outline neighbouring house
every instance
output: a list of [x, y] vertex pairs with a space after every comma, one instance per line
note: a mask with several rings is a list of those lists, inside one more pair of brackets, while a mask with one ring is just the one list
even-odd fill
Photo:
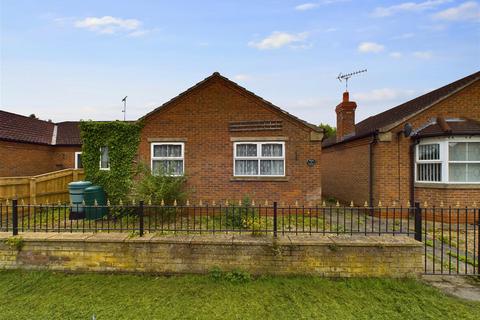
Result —
[[41, 174], [68, 168], [77, 168], [81, 167], [81, 143], [78, 122], [66, 122], [54, 123], [20, 115], [0, 110], [0, 177], [29, 176]]
[[[303, 121], [268, 102], [216, 72], [209, 77], [139, 119], [143, 123], [137, 161], [144, 162], [154, 170], [161, 167], [176, 175], [186, 175], [188, 188], [192, 191], [190, 200], [214, 201], [240, 199], [246, 196], [258, 201], [281, 201], [286, 203], [320, 201], [322, 196], [321, 181], [321, 144], [323, 137], [323, 129]], [[0, 111], [0, 176], [32, 175], [74, 166], [80, 162], [81, 143], [78, 122], [52, 123]], [[108, 161], [108, 149], [104, 148], [99, 162], [101, 168], [110, 169]]]
[[366, 201], [375, 205], [380, 201], [385, 205], [390, 205], [395, 201], [397, 205], [415, 201], [435, 205], [472, 205], [475, 201], [480, 204], [480, 71], [468, 76], [355, 124], [356, 103], [349, 100], [349, 93], [345, 92], [341, 103], [336, 107], [337, 119], [337, 135], [324, 140], [322, 154], [322, 183], [324, 195], [334, 197], [345, 202], [353, 201], [358, 205], [362, 205]]

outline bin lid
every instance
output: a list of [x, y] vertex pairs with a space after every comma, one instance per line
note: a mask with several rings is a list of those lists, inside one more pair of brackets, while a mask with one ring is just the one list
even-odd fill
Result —
[[68, 187], [71, 189], [78, 189], [83, 188], [81, 189], [88, 187], [92, 185], [93, 184], [89, 181], [76, 181], [68, 184]]
[[90, 186], [86, 188], [85, 188], [84, 192], [86, 193], [90, 193], [99, 191], [103, 192], [103, 188], [101, 186], [93, 185], [94, 186]]

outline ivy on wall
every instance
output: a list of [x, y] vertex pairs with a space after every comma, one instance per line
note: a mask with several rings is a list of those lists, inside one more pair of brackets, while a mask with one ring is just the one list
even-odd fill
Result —
[[[140, 140], [141, 123], [123, 122], [118, 121], [106, 122], [82, 121], [80, 125], [81, 136], [83, 144], [82, 151], [82, 161], [85, 172], [85, 179], [103, 187], [111, 201], [115, 203], [121, 200], [126, 200], [132, 186], [133, 176], [135, 172], [134, 161], [137, 153]], [[100, 170], [100, 147], [108, 147], [110, 164], [110, 170]]]

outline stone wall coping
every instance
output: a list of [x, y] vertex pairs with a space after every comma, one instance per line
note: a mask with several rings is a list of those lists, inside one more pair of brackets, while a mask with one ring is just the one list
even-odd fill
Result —
[[[22, 237], [26, 242], [44, 241], [73, 242], [100, 242], [116, 243], [120, 242], [135, 243], [175, 243], [213, 245], [256, 245], [260, 246], [267, 245], [295, 245], [308, 246], [329, 245], [355, 247], [390, 247], [407, 246], [420, 247], [424, 245], [410, 237], [403, 235], [351, 235], [331, 235], [327, 236], [319, 235], [280, 235], [276, 240], [272, 237], [244, 235], [237, 234], [197, 235], [168, 235], [160, 236], [153, 234], [147, 234], [143, 237], [131, 237], [126, 233], [20, 233], [18, 237]], [[13, 237], [10, 232], [0, 232], [0, 241]]]

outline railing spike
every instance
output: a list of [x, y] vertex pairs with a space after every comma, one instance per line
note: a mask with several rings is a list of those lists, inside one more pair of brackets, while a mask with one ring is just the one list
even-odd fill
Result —
[[444, 202], [442, 200], [440, 203], [440, 207], [444, 207]]
[[368, 207], [368, 201], [365, 201], [364, 206], [364, 207]]
[[107, 199], [107, 206], [110, 207], [111, 205], [110, 201], [111, 200]]
[[[82, 205], [85, 206], [86, 204], [85, 200], [83, 198], [82, 203]], [[46, 205], [48, 205], [48, 201], [47, 200]]]
[[25, 203], [23, 198], [21, 201], [21, 205], [24, 205]]
[[354, 202], [352, 201], [351, 200], [350, 207], [354, 207]]
[[473, 208], [476, 208], [477, 206], [477, 204], [475, 200], [473, 203]]
[[199, 202], [199, 206], [203, 206], [203, 203], [201, 199]]
[[174, 199], [173, 206], [177, 206], [177, 201], [178, 200]]
[[326, 202], [324, 200], [322, 203], [322, 207], [326, 207]]
[[336, 207], [340, 207], [339, 201], [337, 199], [336, 206]]
[[98, 204], [97, 199], [94, 199], [94, 206], [98, 206]]
[[298, 201], [295, 201], [295, 207], [298, 207]]
[[228, 198], [225, 202], [225, 206], [229, 206], [229, 203]]
[[460, 202], [458, 201], [457, 200], [456, 207], [460, 207]]
[[242, 204], [242, 200], [239, 200], [238, 203], [239, 206], [243, 205]]
[[123, 202], [122, 199], [120, 199], [119, 204], [121, 206], [123, 206]]
[[161, 206], [164, 206], [165, 204], [164, 199], [162, 199], [161, 202]]
[[190, 203], [188, 199], [186, 201], [186, 206], [190, 206]]
[[5, 203], [7, 207], [9, 204], [9, 199], [7, 198]]
[[255, 201], [252, 199], [251, 205], [254, 206], [255, 206]]
[[148, 203], [149, 207], [150, 206], [152, 205], [152, 201], [151, 198], [149, 198]]
[[216, 204], [215, 200], [212, 200], [212, 206], [216, 206]]
[[411, 204], [409, 200], [407, 200], [407, 207], [410, 208], [411, 206]]
[[135, 198], [133, 198], [132, 201], [132, 205], [135, 206], [136, 202], [135, 203]]
[[268, 204], [268, 200], [265, 200], [265, 206], [268, 206], [269, 202]]
[[382, 203], [381, 200], [379, 200], [378, 205], [378, 207], [382, 207]]
[[428, 204], [426, 200], [424, 203], [424, 207], [427, 208], [428, 206]]

